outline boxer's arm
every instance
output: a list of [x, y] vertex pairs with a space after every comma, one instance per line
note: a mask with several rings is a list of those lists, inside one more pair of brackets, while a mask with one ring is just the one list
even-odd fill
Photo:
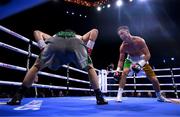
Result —
[[86, 43], [87, 51], [88, 51], [88, 55], [91, 55], [93, 49], [95, 44], [95, 42], [97, 38], [98, 34], [98, 30], [97, 29], [93, 29], [91, 30], [85, 34], [83, 35], [81, 39]]
[[145, 61], [149, 61], [149, 60], [151, 56], [150, 52], [147, 46], [145, 41], [143, 39], [142, 41], [142, 45], [141, 52], [145, 55], [144, 58]]
[[45, 41], [45, 40], [50, 38], [53, 37], [41, 31], [37, 30], [35, 30], [34, 33], [35, 40], [37, 41], [38, 45], [38, 46], [41, 50], [46, 46]]
[[113, 76], [114, 78], [114, 80], [119, 81], [119, 80], [121, 76], [121, 70], [124, 62], [125, 56], [125, 54], [122, 44], [119, 51], [119, 58], [117, 67], [116, 71], [115, 71]]
[[35, 40], [38, 42], [40, 40], [45, 40], [51, 38], [53, 36], [50, 36], [50, 35], [38, 30], [35, 30], [34, 33]]
[[148, 48], [145, 41], [143, 40], [145, 39], [140, 39], [139, 42], [140, 50], [143, 55], [144, 55], [142, 60], [140, 60], [137, 64], [136, 62], [133, 66], [132, 64], [133, 68], [141, 69], [139, 68], [142, 68], [147, 62], [147, 60], [148, 62], [151, 56]]
[[123, 45], [121, 45], [119, 51], [119, 58], [117, 68], [116, 70], [119, 71], [122, 69], [125, 57], [125, 51]]
[[75, 37], [81, 40], [82, 40], [82, 36], [77, 34], [76, 33]]
[[82, 40], [85, 42], [88, 42], [90, 40], [95, 42], [97, 38], [98, 34], [98, 30], [97, 29], [93, 29], [91, 30], [82, 36]]

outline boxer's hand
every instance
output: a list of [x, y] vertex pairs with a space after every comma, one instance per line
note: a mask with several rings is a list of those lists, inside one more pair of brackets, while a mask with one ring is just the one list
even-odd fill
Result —
[[34, 81], [34, 83], [37, 83], [39, 79], [38, 75], [36, 75]]
[[37, 42], [38, 46], [39, 47], [41, 51], [45, 48], [46, 44], [44, 40], [40, 39], [42, 40], [40, 40]]
[[133, 63], [131, 67], [134, 72], [137, 73], [140, 71], [141, 71], [142, 67], [137, 63], [134, 64]]
[[121, 72], [117, 71], [115, 71], [113, 75], [113, 77], [115, 81], [119, 81], [119, 80], [121, 76]]

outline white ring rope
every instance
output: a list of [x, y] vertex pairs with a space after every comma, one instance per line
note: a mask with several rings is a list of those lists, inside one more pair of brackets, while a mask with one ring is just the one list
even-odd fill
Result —
[[[73, 67], [68, 66], [70, 67], [66, 66], [68, 65], [63, 65], [64, 68], [68, 68], [72, 70], [80, 72], [85, 74], [89, 74], [85, 71], [83, 71]], [[100, 72], [101, 71], [95, 68], [96, 71]]]
[[[171, 68], [166, 68], [164, 69], [154, 69], [154, 71], [170, 71], [171, 69]], [[172, 68], [173, 69], [171, 70], [177, 71], [175, 70], [180, 70], [180, 68]]]
[[[17, 66], [4, 63], [0, 62], [0, 67], [2, 67], [10, 69], [22, 71], [26, 71], [26, 68], [21, 67]], [[50, 73], [42, 72], [38, 72], [38, 74], [42, 75], [49, 76], [61, 79], [67, 79], [67, 77], [59, 75], [52, 74]], [[76, 79], [72, 78], [69, 77], [69, 80], [83, 83], [87, 83], [90, 84], [90, 82]]]
[[85, 71], [80, 70], [76, 68], [75, 68], [65, 65], [63, 65], [64, 68], [68, 68], [75, 71], [82, 72], [80, 73], [89, 74]]
[[[167, 78], [168, 76], [168, 78], [172, 77], [172, 75], [162, 75], [158, 76], [155, 77], [159, 78]], [[136, 79], [137, 78], [146, 78], [148, 76], [135, 76]], [[175, 77], [180, 77], [180, 75], [173, 75], [174, 78]], [[114, 79], [114, 77], [106, 77], [109, 79]], [[126, 77], [129, 78], [134, 78], [134, 77]]]
[[[137, 91], [133, 90], [123, 90], [123, 92], [155, 92], [155, 90], [135, 90]], [[174, 93], [174, 90], [161, 90], [161, 92], [169, 92], [167, 93], [171, 92]], [[108, 90], [108, 92], [117, 92], [117, 90]], [[177, 92], [180, 92], [180, 90], [177, 90]]]
[[[151, 84], [125, 84], [125, 86], [154, 86]], [[172, 85], [173, 86], [175, 84], [160, 84], [160, 86], [171, 86]], [[109, 86], [119, 86], [119, 84], [106, 84]], [[176, 83], [177, 86], [180, 85], [180, 83]]]
[[[47, 85], [41, 84], [32, 84], [32, 87], [45, 88], [57, 89], [61, 89], [66, 90], [67, 88], [68, 87], [58, 86]], [[20, 82], [16, 82], [4, 81], [0, 81], [0, 84], [10, 85], [19, 86], [23, 83]], [[87, 91], [92, 91], [90, 89], [80, 88], [69, 87], [69, 90], [74, 90]]]
[[[12, 46], [4, 43], [0, 42], [0, 46], [8, 49], [22, 54], [28, 55], [28, 52], [18, 48]], [[35, 58], [38, 57], [36, 54], [31, 54], [31, 56]]]
[[[153, 71], [170, 71], [171, 69], [171, 68], [166, 68], [162, 69], [153, 69]], [[172, 68], [172, 71], [173, 70], [180, 70], [180, 68]], [[109, 72], [112, 73], [116, 72], [116, 70], [115, 70], [111, 71]], [[119, 71], [122, 72], [122, 71], [123, 70]]]
[[180, 70], [180, 68], [172, 68], [172, 70]]
[[[31, 40], [27, 38], [11, 30], [6, 28], [7, 27], [3, 27], [1, 24], [0, 26], [0, 30], [1, 30], [16, 37], [26, 42], [29, 42]], [[38, 47], [38, 44], [37, 43], [32, 41], [32, 44]]]

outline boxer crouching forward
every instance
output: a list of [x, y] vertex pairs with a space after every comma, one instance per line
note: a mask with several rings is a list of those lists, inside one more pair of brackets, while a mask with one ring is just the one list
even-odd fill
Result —
[[34, 64], [31, 68], [26, 74], [21, 86], [18, 90], [13, 98], [6, 103], [9, 105], [17, 105], [21, 104], [21, 101], [25, 93], [32, 85], [32, 84], [37, 76], [38, 71], [39, 71], [47, 67], [53, 70], [57, 70], [59, 68], [63, 65], [69, 63], [73, 63], [78, 67], [76, 68], [85, 69], [88, 73], [88, 75], [90, 80], [96, 96], [97, 104], [100, 105], [106, 104], [108, 103], [103, 97], [98, 85], [98, 78], [96, 73], [91, 59], [90, 56], [96, 40], [98, 34], [98, 30], [96, 29], [92, 29], [92, 30], [88, 32], [82, 36], [78, 35], [74, 32], [69, 30], [63, 31], [61, 31], [52, 36], [49, 35], [40, 31], [34, 31], [34, 36], [41, 50], [41, 52], [39, 56], [36, 60]]
[[[118, 34], [122, 40], [123, 41], [120, 47], [119, 51], [119, 58], [117, 68], [115, 73], [115, 77], [119, 77], [120, 79], [119, 83], [119, 87], [116, 101], [120, 102], [122, 101], [122, 97], [123, 89], [126, 83], [126, 78], [131, 69], [132, 70], [136, 73], [137, 73], [141, 70], [144, 70], [146, 74], [146, 75], [152, 83], [156, 93], [157, 99], [159, 101], [164, 102], [168, 102], [169, 100], [162, 96], [160, 89], [159, 81], [158, 80], [154, 72], [148, 62], [151, 56], [148, 48], [145, 42], [145, 40], [137, 36], [132, 36], [129, 31], [129, 28], [126, 26], [120, 26], [118, 29]], [[120, 77], [120, 70], [123, 69], [122, 75]], [[125, 56], [127, 55], [127, 57], [125, 60]]]

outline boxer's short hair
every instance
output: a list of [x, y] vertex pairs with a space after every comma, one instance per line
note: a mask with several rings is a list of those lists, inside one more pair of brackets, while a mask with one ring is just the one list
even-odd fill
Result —
[[117, 30], [117, 32], [121, 30], [128, 30], [129, 33], [129, 27], [127, 26], [119, 26]]

